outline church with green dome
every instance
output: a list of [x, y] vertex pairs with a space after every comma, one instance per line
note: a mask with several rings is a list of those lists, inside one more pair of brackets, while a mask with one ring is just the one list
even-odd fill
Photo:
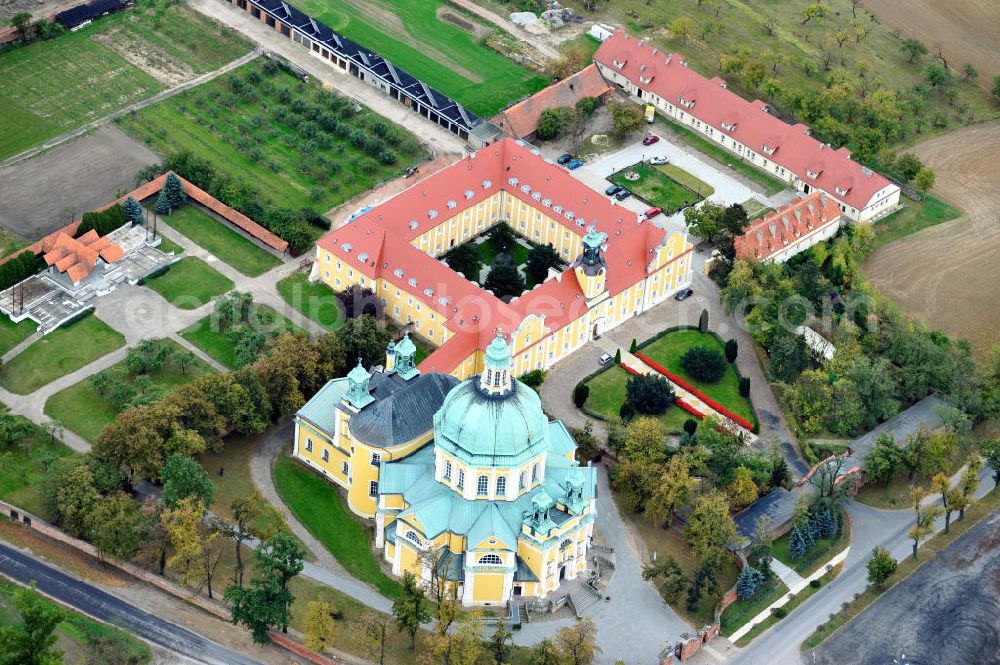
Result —
[[[295, 456], [344, 487], [352, 510], [376, 521], [376, 543], [396, 576], [408, 571], [425, 581], [440, 580], [455, 590], [465, 605], [500, 605], [514, 596], [542, 597], [556, 590], [562, 581], [584, 574], [595, 514], [596, 469], [575, 462], [575, 443], [562, 422], [547, 420], [536, 392], [513, 377], [510, 347], [500, 333], [485, 351], [483, 372], [460, 383], [451, 376], [436, 374], [421, 375], [412, 365], [412, 342], [406, 337], [388, 349], [386, 367], [369, 371], [357, 366], [347, 377], [329, 382], [296, 416]], [[330, 453], [316, 453], [323, 444], [341, 451], [343, 475], [329, 472]], [[367, 484], [368, 493], [354, 490], [357, 483]], [[332, 428], [326, 413], [335, 411]], [[387, 432], [406, 432], [394, 439]]]

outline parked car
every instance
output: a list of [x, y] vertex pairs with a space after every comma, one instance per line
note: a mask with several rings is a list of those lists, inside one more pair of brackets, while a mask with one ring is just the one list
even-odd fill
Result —
[[419, 172], [419, 167], [413, 166], [407, 169], [404, 174], [404, 180], [411, 177]]
[[557, 163], [561, 165], [565, 165], [566, 164], [574, 159], [572, 154], [568, 153], [564, 153], [557, 159]]
[[659, 137], [651, 134], [647, 136], [643, 139], [642, 144], [646, 146], [653, 145], [659, 141]]
[[599, 364], [603, 366], [608, 364], [612, 362], [613, 358], [610, 354], [604, 353], [599, 358]]
[[664, 165], [669, 163], [668, 157], [662, 156], [656, 156], [649, 159], [649, 163], [652, 165]]
[[678, 292], [675, 296], [675, 300], [682, 301], [693, 295], [693, 289], [687, 288]]
[[613, 184], [605, 190], [605, 194], [609, 196], [613, 196], [624, 188], [620, 185], [616, 184]]
[[630, 197], [633, 194], [629, 190], [625, 189], [621, 189], [621, 190], [617, 192], [614, 196], [618, 201], [622, 201]]
[[650, 219], [662, 213], [662, 208], [658, 207], [652, 207], [645, 211], [644, 215], [646, 219]]
[[570, 170], [574, 170], [582, 166], [583, 162], [579, 159], [575, 159], [566, 164], [566, 168]]

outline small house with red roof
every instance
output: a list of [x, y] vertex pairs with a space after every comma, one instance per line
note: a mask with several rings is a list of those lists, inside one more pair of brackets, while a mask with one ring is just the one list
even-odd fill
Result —
[[[421, 181], [319, 240], [311, 276], [339, 292], [355, 284], [371, 289], [387, 303], [386, 313], [438, 347], [418, 368], [423, 372], [437, 371], [464, 379], [481, 371], [483, 351], [501, 332], [510, 344], [515, 377], [536, 369], [547, 369], [600, 334], [641, 313], [690, 284], [692, 277], [692, 245], [684, 231], [668, 232], [595, 191], [522, 142], [504, 138]], [[454, 246], [468, 241], [502, 222], [533, 243], [550, 245], [570, 266], [519, 296], [504, 301], [448, 267], [444, 255]]]
[[606, 79], [678, 123], [689, 127], [711, 141], [805, 194], [820, 191], [835, 200], [844, 216], [857, 221], [870, 222], [898, 206], [900, 188], [886, 178], [852, 159], [849, 150], [824, 144], [811, 136], [809, 127], [803, 124], [790, 125], [770, 113], [767, 104], [759, 100], [750, 102], [729, 91], [724, 80], [716, 77], [709, 80], [688, 67], [682, 55], [660, 51], [649, 43], [618, 30], [602, 43], [595, 54], [595, 62]]
[[71, 291], [81, 287], [93, 275], [99, 278], [115, 262], [123, 258], [125, 254], [122, 248], [117, 244], [109, 241], [107, 237], [100, 237], [94, 229], [91, 229], [76, 239], [63, 231], [49, 236], [41, 242], [42, 257], [48, 267], [49, 276], [62, 286]]
[[591, 64], [580, 71], [547, 87], [535, 94], [513, 105], [500, 113], [494, 121], [505, 133], [516, 138], [528, 139], [534, 136], [538, 126], [539, 119], [543, 111], [558, 108], [573, 108], [581, 99], [594, 98], [603, 103], [611, 95], [611, 89], [595, 65]]
[[798, 197], [789, 204], [751, 222], [744, 234], [734, 240], [736, 259], [782, 262], [818, 243], [831, 238], [841, 226], [842, 214], [839, 205], [832, 198], [821, 192], [814, 192], [804, 197]]

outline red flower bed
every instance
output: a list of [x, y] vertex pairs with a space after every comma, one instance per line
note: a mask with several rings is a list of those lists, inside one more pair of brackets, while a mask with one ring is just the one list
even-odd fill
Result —
[[675, 398], [675, 404], [683, 410], [699, 418], [703, 419], [705, 415], [689, 404], [680, 398]]
[[750, 431], [755, 431], [755, 427], [745, 419], [739, 416], [720, 404], [680, 377], [670, 372], [665, 368], [644, 354], [638, 351], [632, 354], [639, 358], [656, 371], [664, 376], [682, 388], [694, 395], [721, 414]]
[[621, 367], [629, 373], [637, 376], [641, 375], [641, 373], [627, 365], [623, 363], [619, 364], [620, 368]]

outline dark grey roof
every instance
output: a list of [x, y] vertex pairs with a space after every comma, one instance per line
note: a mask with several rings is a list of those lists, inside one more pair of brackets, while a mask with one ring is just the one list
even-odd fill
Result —
[[753, 535], [755, 522], [761, 516], [765, 515], [769, 516], [775, 529], [784, 524], [793, 517], [800, 492], [791, 492], [783, 488], [777, 488], [767, 495], [759, 499], [738, 514], [734, 518], [739, 535], [747, 539], [751, 539]]
[[440, 578], [451, 581], [457, 581], [461, 582], [465, 580], [464, 561], [464, 555], [453, 553], [446, 546], [442, 551], [437, 563], [437, 573]]
[[110, 12], [119, 10], [129, 5], [132, 0], [92, 0], [91, 2], [73, 7], [56, 14], [56, 20], [68, 28], [74, 28], [94, 18]]
[[513, 577], [513, 581], [524, 582], [537, 582], [539, 581], [537, 577], [530, 568], [520, 556], [516, 556], [516, 561], [517, 567]]
[[376, 447], [387, 447], [405, 443], [433, 429], [433, 416], [440, 408], [448, 392], [460, 382], [455, 377], [438, 373], [421, 375], [401, 385], [391, 378], [376, 371], [373, 376], [375, 402], [353, 417], [350, 422], [350, 429], [353, 436], [364, 443]]

